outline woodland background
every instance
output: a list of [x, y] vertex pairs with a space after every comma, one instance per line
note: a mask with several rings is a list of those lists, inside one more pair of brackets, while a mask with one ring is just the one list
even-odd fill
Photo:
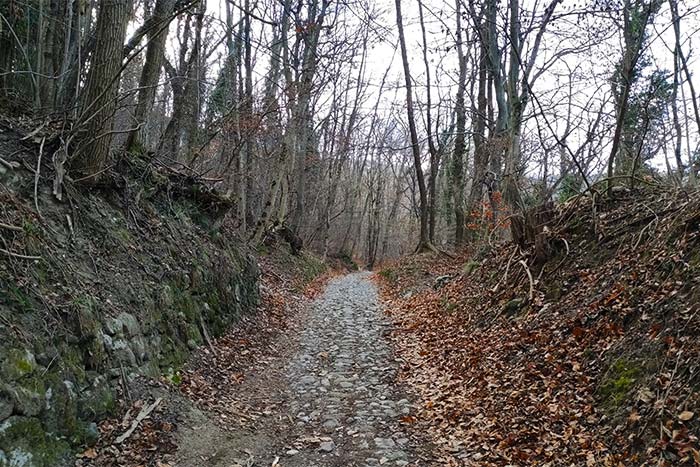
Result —
[[54, 191], [59, 199], [66, 181], [108, 188], [125, 160], [140, 160], [151, 166], [164, 166], [207, 184], [229, 202], [224, 216], [234, 222], [241, 237], [258, 245], [274, 232], [326, 255], [359, 259], [368, 265], [420, 249], [446, 249], [491, 238], [513, 238], [519, 245], [533, 244], [552, 205], [583, 192], [593, 197], [642, 184], [693, 185], [697, 177], [700, 116], [693, 74], [698, 5], [677, 0], [497, 1], [246, 0], [232, 1], [161, 0], [7, 0], [0, 2], [0, 91], [5, 108], [25, 115], [27, 111], [53, 130], [43, 154], [55, 166]]

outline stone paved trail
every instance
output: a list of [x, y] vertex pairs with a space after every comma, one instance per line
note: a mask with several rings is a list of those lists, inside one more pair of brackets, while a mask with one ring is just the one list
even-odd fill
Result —
[[[398, 366], [385, 337], [390, 325], [379, 306], [376, 287], [365, 272], [332, 279], [323, 295], [314, 301], [299, 333], [291, 339], [296, 341], [293, 350], [263, 370], [253, 381], [241, 388], [241, 397], [259, 404], [268, 399], [274, 399], [273, 409], [262, 422], [248, 432], [234, 431], [224, 438], [207, 440], [206, 430], [185, 432], [181, 449], [185, 458], [177, 466], [202, 465], [231, 465], [298, 467], [353, 466], [394, 466], [425, 465], [417, 461], [414, 444], [402, 431], [400, 419], [413, 411], [411, 403], [395, 384], [394, 377]], [[218, 452], [207, 457], [199, 455], [188, 444], [192, 444], [192, 435], [204, 443], [200, 450], [208, 447]]]

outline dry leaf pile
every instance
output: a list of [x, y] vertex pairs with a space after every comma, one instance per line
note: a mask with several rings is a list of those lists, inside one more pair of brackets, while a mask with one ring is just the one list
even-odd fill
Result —
[[700, 198], [695, 194], [657, 192], [598, 205], [594, 213], [589, 199], [577, 200], [561, 207], [548, 233], [552, 256], [540, 272], [528, 252], [515, 251], [506, 243], [482, 258], [452, 260], [430, 256], [413, 256], [383, 270], [377, 275], [389, 311], [398, 325], [391, 339], [406, 362], [402, 375], [422, 400], [422, 408], [412, 426], [418, 431], [427, 431], [439, 447], [441, 464], [457, 466], [700, 466], [700, 376]]
[[[139, 399], [132, 403], [121, 403], [127, 408], [120, 418], [112, 418], [102, 421], [99, 425], [99, 439], [96, 445], [89, 448], [77, 455], [76, 467], [99, 466], [136, 466], [171, 467], [170, 459], [176, 448], [171, 437], [176, 425], [173, 415], [164, 404], [157, 404], [152, 411], [140, 421], [138, 416], [154, 401]], [[120, 443], [118, 438], [126, 436], [133, 425], [137, 426], [133, 432]]]

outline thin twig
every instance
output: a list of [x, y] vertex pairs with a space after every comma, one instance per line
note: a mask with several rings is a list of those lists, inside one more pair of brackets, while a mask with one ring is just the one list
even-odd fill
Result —
[[88, 175], [77, 179], [72, 180], [73, 183], [76, 183], [84, 181], [88, 179], [96, 177], [108, 171], [114, 167], [116, 166], [113, 164], [93, 174]]
[[535, 286], [533, 277], [531, 272], [527, 264], [524, 260], [520, 260], [519, 263], [525, 270], [527, 274], [529, 281], [530, 286], [529, 295], [529, 301], [531, 304], [534, 298], [534, 292]]
[[211, 339], [205, 323], [203, 317], [200, 315], [199, 319], [202, 330], [206, 341], [211, 351], [214, 356], [218, 356], [218, 354], [215, 348]]
[[33, 137], [41, 131], [47, 123], [45, 120], [42, 124], [30, 133], [20, 139], [20, 141], [24, 141], [29, 139]]
[[41, 163], [42, 159], [44, 146], [46, 138], [47, 137], [43, 137], [40, 145], [39, 152], [35, 174], [34, 181], [34, 201], [36, 210], [40, 217], [42, 217], [38, 201], [38, 188], [40, 176]]
[[14, 170], [20, 167], [20, 164], [16, 162], [12, 161], [8, 161], [0, 157], [0, 164], [1, 164], [6, 167], [10, 170]]
[[659, 217], [656, 212], [649, 207], [645, 203], [641, 203], [641, 205], [650, 211], [654, 215], [654, 219], [653, 219], [641, 230], [637, 239], [633, 247], [634, 251], [639, 246], [645, 233], [650, 227], [653, 224], [659, 222]]
[[31, 260], [40, 260], [43, 258], [40, 256], [22, 255], [0, 248], [0, 253], [3, 253], [7, 255], [15, 258]]
[[22, 232], [23, 230], [23, 228], [21, 227], [8, 224], [7, 224], [0, 222], [0, 228], [13, 231]]
[[512, 262], [513, 259], [518, 251], [519, 247], [515, 246], [513, 252], [509, 258], [504, 275], [499, 281], [492, 289], [492, 293], [495, 293], [498, 289], [501, 284], [501, 283], [506, 282], [508, 277], [510, 266]]
[[[568, 243], [566, 239], [562, 237], [559, 239], [564, 242], [566, 249], [566, 255], [562, 259], [552, 271], [548, 273], [550, 277], [559, 270], [566, 260], [570, 253], [570, 248]], [[544, 267], [538, 277], [538, 281], [540, 279], [543, 274], [544, 270]]]
[[144, 407], [139, 413], [132, 423], [129, 429], [123, 434], [116, 438], [115, 443], [120, 444], [128, 438], [136, 429], [142, 420], [148, 417], [153, 410], [159, 405], [163, 398], [157, 398], [155, 402], [149, 406]]

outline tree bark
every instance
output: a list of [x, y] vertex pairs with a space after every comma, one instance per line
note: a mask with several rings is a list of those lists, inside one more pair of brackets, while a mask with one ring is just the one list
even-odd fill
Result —
[[402, 58], [404, 75], [406, 88], [406, 97], [407, 113], [411, 142], [411, 146], [419, 192], [420, 202], [419, 210], [420, 216], [420, 233], [419, 242], [416, 251], [421, 252], [434, 249], [431, 244], [429, 234], [428, 203], [426, 185], [422, 165], [419, 143], [414, 114], [411, 78], [401, 10], [401, 0], [395, 0], [396, 10], [397, 25]]
[[305, 212], [306, 170], [306, 161], [312, 146], [311, 95], [319, 57], [317, 52], [320, 35], [323, 26], [330, 0], [321, 0], [320, 10], [318, 4], [320, 0], [313, 0], [309, 8], [309, 23], [302, 34], [306, 34], [305, 46], [303, 56], [301, 74], [298, 85], [299, 90], [296, 114], [296, 129], [298, 133], [295, 150], [296, 167], [295, 200], [295, 205], [292, 215], [291, 226], [296, 235], [301, 237], [301, 230]]
[[466, 149], [466, 117], [465, 100], [467, 69], [466, 58], [464, 54], [462, 39], [463, 34], [461, 20], [462, 13], [461, 8], [461, 0], [456, 0], [456, 36], [459, 71], [455, 108], [456, 122], [456, 131], [452, 164], [452, 186], [454, 202], [455, 226], [455, 243], [458, 248], [465, 242], [464, 193], [464, 156]]
[[[607, 195], [611, 197], [612, 193], [614, 171], [616, 162], [621, 144], [624, 123], [628, 108], [629, 98], [634, 73], [640, 54], [644, 38], [644, 33], [652, 13], [652, 4], [642, 6], [643, 10], [640, 18], [631, 18], [631, 11], [630, 1], [626, 0], [623, 11], [624, 17], [624, 30], [625, 49], [623, 53], [623, 61], [620, 74], [620, 80], [622, 88], [618, 103], [616, 123], [611, 150], [608, 161], [607, 174]], [[637, 20], [641, 25], [641, 30], [638, 30], [640, 26], [636, 24]]]
[[124, 43], [129, 15], [130, 0], [103, 0], [98, 15], [96, 30], [96, 43], [86, 84], [79, 123], [80, 130], [85, 130], [85, 134], [71, 163], [71, 169], [78, 175], [90, 177], [89, 181], [95, 182], [100, 172], [105, 166], [108, 159], [112, 138], [112, 130], [121, 69], [121, 49]]
[[152, 25], [147, 34], [148, 43], [145, 60], [141, 73], [137, 98], [137, 103], [133, 118], [133, 128], [129, 135], [127, 142], [127, 149], [132, 150], [145, 143], [145, 126], [156, 95], [157, 86], [163, 65], [165, 45], [168, 34], [168, 29], [175, 6], [176, 0], [157, 0], [151, 18]]

